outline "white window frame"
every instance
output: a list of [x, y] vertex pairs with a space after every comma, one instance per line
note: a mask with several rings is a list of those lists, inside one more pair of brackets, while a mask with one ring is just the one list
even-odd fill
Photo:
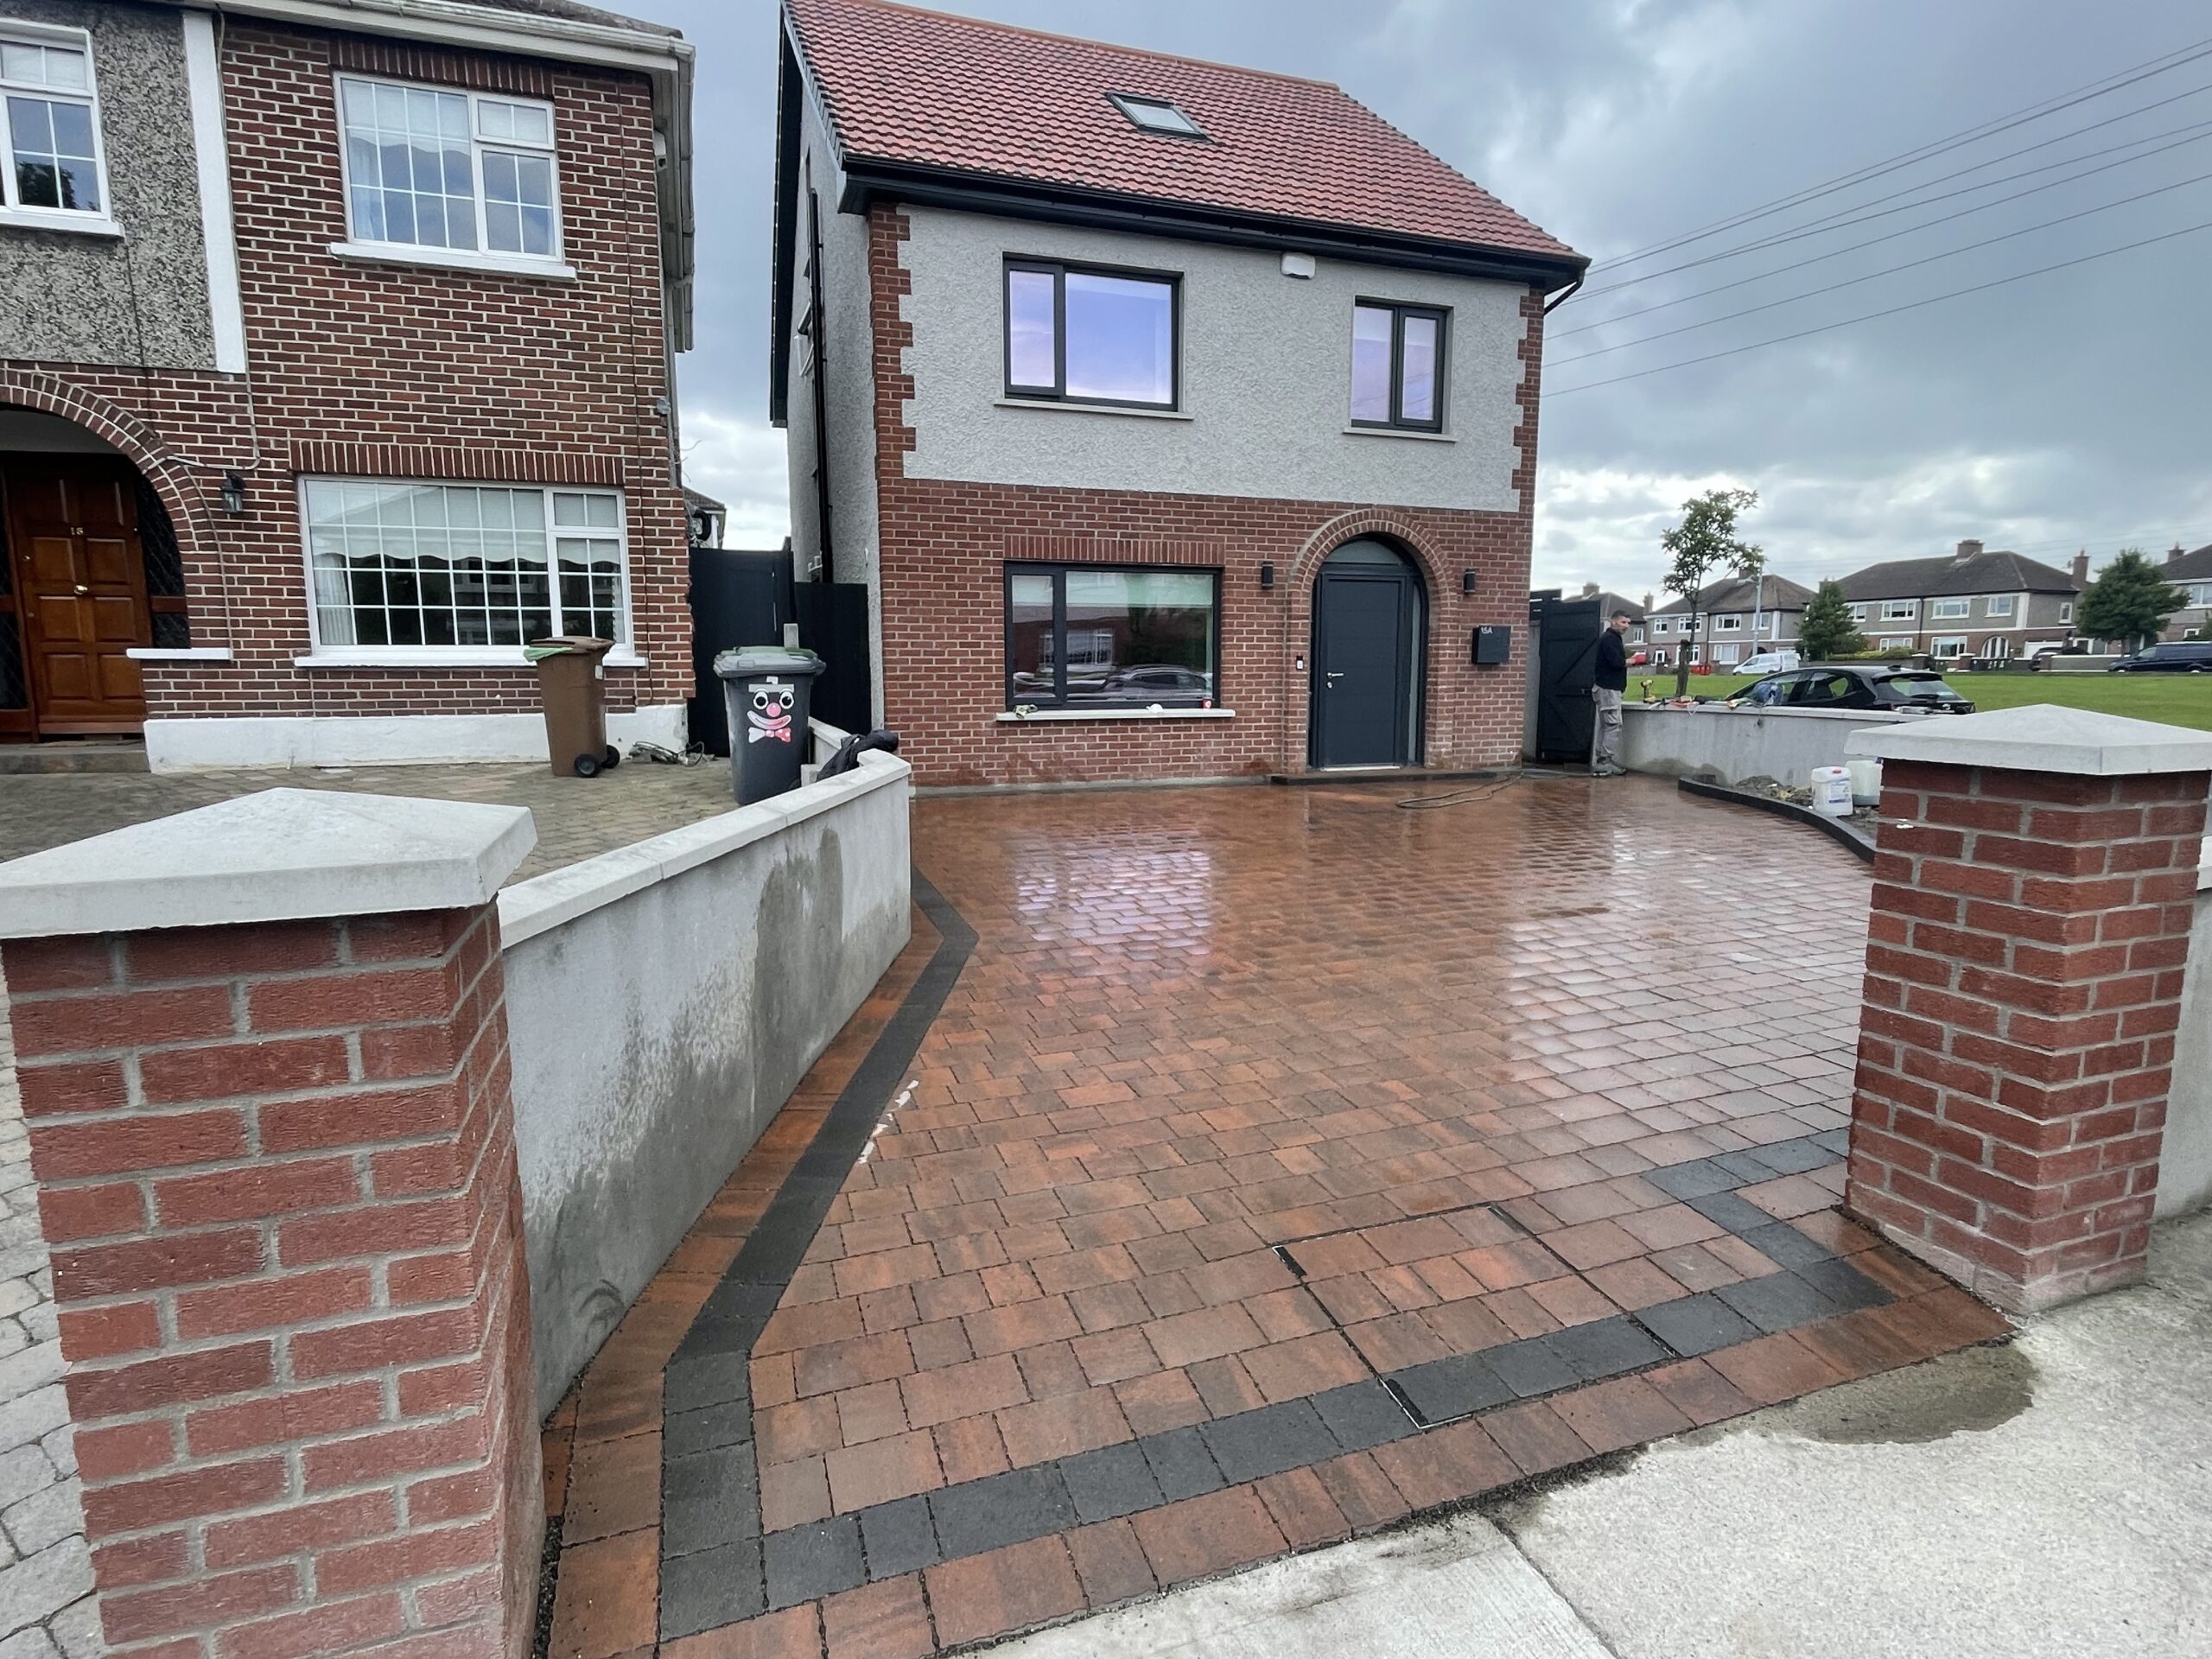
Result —
[[1951, 635], [1936, 637], [1931, 640], [1929, 655], [1938, 660], [1955, 659], [1966, 655], [1968, 643], [1966, 636]]
[[1645, 643], [1645, 628], [1642, 624], [1633, 625], [1629, 632], [1630, 643], [1637, 644]]
[[[372, 263], [418, 264], [574, 281], [576, 272], [566, 260], [565, 223], [558, 111], [548, 99], [338, 70], [332, 78], [332, 109], [339, 154], [346, 241], [331, 245], [330, 252], [342, 258]], [[344, 96], [348, 82], [369, 87], [384, 86], [467, 99], [476, 246], [468, 250], [365, 238], [358, 233], [353, 220], [354, 200]], [[554, 247], [549, 256], [493, 251], [488, 247], [483, 160], [487, 149], [544, 156], [550, 168]], [[480, 106], [486, 102], [534, 107], [545, 111], [552, 142], [543, 147], [514, 140], [486, 139], [482, 136]]]
[[1932, 601], [1930, 613], [1931, 620], [1961, 620], [1971, 616], [1972, 611], [1972, 598], [1950, 597], [1937, 599]]
[[1867, 619], [1868, 607], [1864, 603], [1856, 603], [1850, 607], [1852, 620], [1855, 622], [1865, 622]]
[[1889, 636], [1880, 639], [1877, 647], [1878, 651], [1909, 651], [1913, 647], [1914, 640], [1911, 636]]
[[[112, 215], [111, 186], [106, 167], [97, 69], [91, 34], [86, 29], [0, 17], [0, 40], [29, 46], [56, 46], [84, 54], [86, 86], [78, 90], [7, 80], [0, 74], [0, 226], [118, 236], [122, 233]], [[33, 96], [49, 102], [82, 103], [89, 110], [92, 135], [93, 159], [101, 207], [92, 210], [22, 206], [19, 201], [16, 163], [4, 103], [10, 93]]]
[[1985, 614], [1991, 618], [1999, 617], [2011, 618], [2016, 614], [2017, 600], [2015, 595], [1987, 595], [1985, 600]]
[[1739, 632], [1744, 630], [1744, 619], [1739, 615], [1722, 615], [1713, 619], [1714, 632], [1718, 633]]
[[312, 484], [328, 483], [397, 486], [539, 491], [545, 499], [545, 531], [550, 599], [556, 620], [559, 614], [558, 569], [552, 498], [556, 493], [612, 495], [616, 503], [616, 530], [621, 564], [621, 612], [625, 638], [602, 659], [608, 666], [641, 668], [650, 665], [637, 648], [634, 617], [634, 589], [626, 490], [612, 486], [527, 484], [492, 480], [370, 477], [338, 474], [301, 474], [297, 481], [296, 497], [310, 653], [294, 660], [297, 668], [323, 668], [414, 666], [439, 669], [531, 667], [524, 645], [326, 645], [322, 639], [308, 507], [308, 490]]
[[1918, 602], [1914, 601], [1891, 601], [1884, 603], [1882, 620], [1885, 621], [1916, 620], [1918, 615]]
[[2212, 607], [2212, 582], [2191, 583], [2189, 592], [2191, 606], [2202, 607]]
[[2074, 617], [2075, 606], [2073, 601], [2063, 601], [2061, 605], [2058, 620], [2062, 624], [2070, 624]]
[[1718, 667], [1732, 667], [1743, 659], [1741, 645], [1732, 642], [1716, 643], [1713, 649], [1713, 666]]

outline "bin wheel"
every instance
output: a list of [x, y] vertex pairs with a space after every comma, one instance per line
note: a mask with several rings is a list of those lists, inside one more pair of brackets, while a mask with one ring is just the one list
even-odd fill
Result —
[[599, 775], [604, 768], [601, 758], [587, 754], [576, 756], [573, 763], [575, 774], [581, 778], [589, 779]]
[[621, 758], [620, 752], [613, 745], [608, 745], [603, 757], [603, 767], [607, 770], [612, 770], [620, 765]]

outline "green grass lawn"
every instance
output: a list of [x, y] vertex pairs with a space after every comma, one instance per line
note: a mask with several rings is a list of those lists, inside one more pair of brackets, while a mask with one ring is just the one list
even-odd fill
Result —
[[[2212, 729], [2212, 675], [2084, 673], [2016, 671], [1976, 673], [1961, 671], [1946, 676], [1948, 683], [1981, 709], [2005, 709], [2040, 702], [2085, 709], [2194, 728]], [[1689, 695], [1719, 699], [1744, 689], [1756, 676], [1691, 676]], [[1675, 677], [1670, 671], [1650, 676], [1654, 696], [1671, 696]], [[1630, 670], [1630, 696], [1638, 695], [1643, 671]]]

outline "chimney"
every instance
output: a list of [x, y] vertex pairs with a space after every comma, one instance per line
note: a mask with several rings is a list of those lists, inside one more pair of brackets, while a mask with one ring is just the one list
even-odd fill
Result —
[[1957, 560], [1963, 561], [1981, 556], [1985, 544], [1979, 539], [1961, 540], [1957, 544], [1955, 556]]
[[2085, 587], [2088, 584], [2089, 558], [2085, 550], [2077, 552], [2071, 562], [2071, 575], [2077, 583]]
[[1582, 586], [1580, 596], [1585, 599], [1598, 597], [1601, 590], [1598, 583], [1592, 582], [1586, 582]]
[[1655, 595], [1648, 590], [1642, 597], [1642, 607], [1647, 613], [1653, 608]]
[[2166, 563], [2170, 564], [2178, 562], [2184, 555], [2184, 549], [2177, 541], [2166, 556]]

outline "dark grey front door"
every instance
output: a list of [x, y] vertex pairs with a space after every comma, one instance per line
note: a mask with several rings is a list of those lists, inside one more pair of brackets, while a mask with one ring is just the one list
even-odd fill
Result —
[[1406, 765], [1414, 762], [1414, 700], [1419, 589], [1411, 571], [1401, 564], [1332, 564], [1324, 568], [1316, 593], [1312, 764], [1320, 767]]

